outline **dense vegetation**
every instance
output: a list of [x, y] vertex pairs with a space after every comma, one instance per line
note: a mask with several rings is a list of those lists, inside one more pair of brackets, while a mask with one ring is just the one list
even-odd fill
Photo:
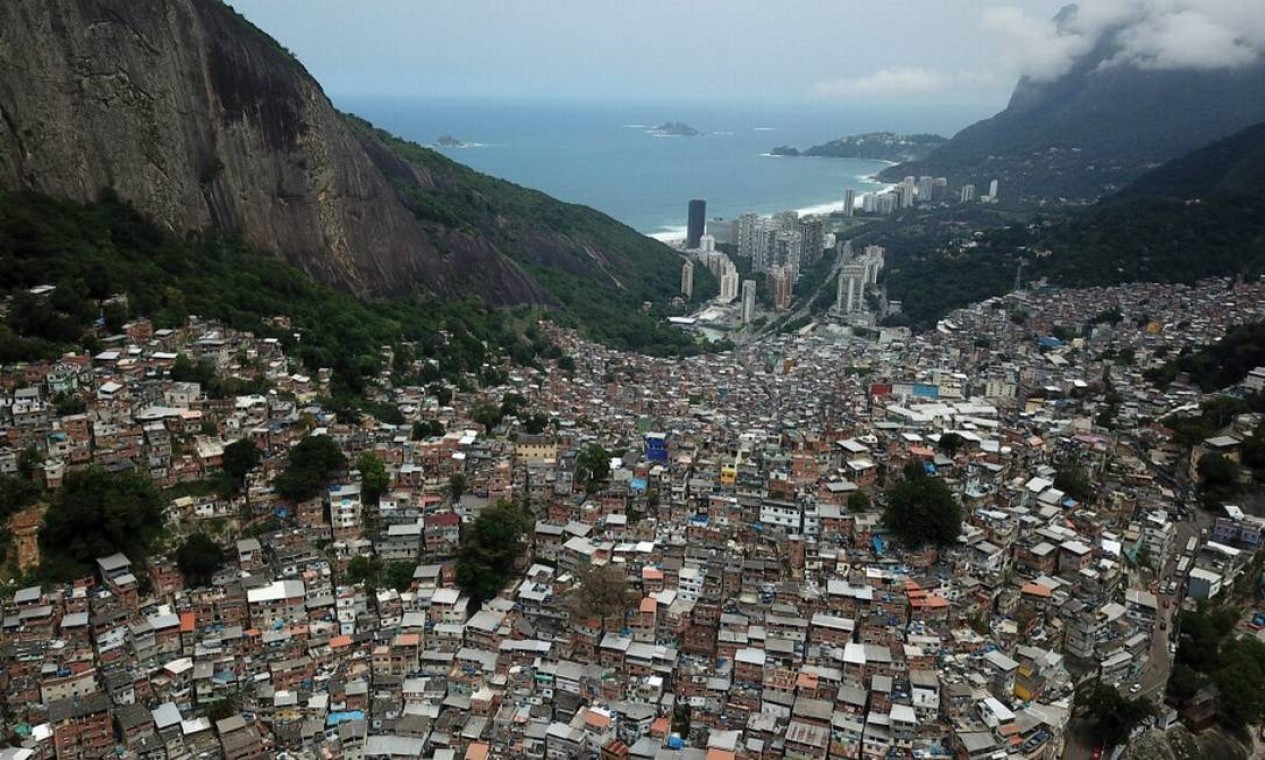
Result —
[[533, 515], [523, 506], [507, 502], [500, 502], [483, 510], [473, 522], [463, 527], [455, 574], [456, 584], [476, 602], [482, 602], [495, 596], [513, 576], [516, 563], [524, 549], [523, 539], [533, 527]]
[[884, 526], [905, 543], [915, 547], [927, 544], [948, 544], [956, 541], [961, 530], [961, 509], [956, 498], [943, 480], [927, 475], [920, 462], [914, 461], [905, 468], [905, 476], [896, 486], [887, 492], [883, 520]]
[[332, 476], [346, 467], [347, 463], [336, 442], [327, 436], [307, 436], [290, 449], [287, 467], [276, 479], [274, 486], [276, 493], [292, 503], [306, 500], [318, 496]]
[[1168, 199], [1108, 202], [1071, 217], [1006, 220], [1002, 212], [988, 216], [956, 209], [906, 214], [879, 226], [864, 237], [889, 249], [885, 280], [890, 298], [904, 302], [904, 318], [915, 327], [927, 327], [952, 309], [1008, 292], [1022, 261], [1024, 284], [1043, 278], [1053, 284], [1070, 287], [1105, 286], [1137, 281], [1192, 283], [1206, 277], [1241, 274], [1250, 278], [1265, 273], [1265, 195], [1247, 194], [1210, 197], [1194, 204]]
[[948, 140], [935, 134], [919, 134], [905, 135], [888, 132], [878, 132], [846, 136], [813, 146], [802, 151], [792, 147], [782, 146], [771, 151], [774, 155], [831, 157], [889, 161], [894, 162], [913, 161], [925, 158]]
[[1215, 687], [1217, 711], [1222, 721], [1233, 728], [1242, 728], [1257, 723], [1265, 714], [1265, 644], [1253, 636], [1237, 637], [1234, 629], [1240, 613], [1233, 607], [1222, 607], [1215, 609], [1181, 613], [1181, 640], [1168, 686], [1169, 695], [1179, 701], [1189, 700], [1205, 687]]
[[[558, 321], [582, 328], [589, 336], [612, 347], [637, 350], [654, 355], [697, 353], [705, 349], [690, 336], [668, 325], [663, 318], [673, 312], [668, 305], [679, 289], [682, 258], [669, 248], [586, 206], [563, 203], [545, 194], [476, 172], [434, 151], [396, 137], [355, 117], [347, 116], [351, 126], [385, 143], [400, 158], [443, 180], [425, 188], [408, 178], [397, 179], [396, 190], [419, 219], [450, 227], [479, 232], [517, 262], [566, 307]], [[703, 267], [695, 267], [696, 299], [716, 290], [715, 280]], [[619, 257], [599, 257], [593, 250], [618, 251]], [[643, 303], [651, 304], [650, 311], [642, 312]], [[534, 227], [526, 227], [521, 220], [531, 220]]]
[[163, 513], [163, 502], [159, 492], [146, 477], [131, 471], [112, 473], [96, 466], [69, 473], [49, 506], [39, 536], [42, 559], [41, 574], [52, 580], [67, 580], [92, 574], [96, 559], [122, 551], [137, 566], [147, 558], [161, 532]]
[[1258, 322], [1230, 327], [1224, 337], [1215, 344], [1178, 356], [1161, 367], [1150, 369], [1145, 373], [1146, 379], [1165, 389], [1181, 373], [1187, 374], [1191, 382], [1207, 392], [1229, 387], [1242, 381], [1253, 368], [1265, 365], [1265, 323]]
[[1089, 731], [1096, 744], [1108, 748], [1124, 742], [1137, 724], [1154, 713], [1154, 706], [1145, 697], [1131, 698], [1121, 695], [1116, 688], [1108, 684], [1096, 680], [1091, 682], [1077, 694], [1077, 705], [1084, 708], [1089, 719]]
[[1249, 192], [1265, 185], [1265, 123], [1260, 123], [1173, 160], [1144, 174], [1123, 190], [1118, 196], [1128, 198], [1143, 197], [1194, 198], [1234, 192]]
[[[125, 203], [107, 193], [99, 203], [85, 205], [28, 193], [0, 193], [0, 295], [12, 298], [0, 328], [0, 362], [48, 358], [82, 344], [94, 350], [102, 334], [116, 332], [127, 319], [146, 315], [160, 328], [181, 326], [190, 314], [221, 320], [230, 327], [277, 339], [309, 368], [332, 367], [340, 390], [359, 395], [367, 378], [379, 370], [378, 347], [410, 340], [418, 347], [419, 358], [436, 360], [436, 373], [455, 378], [467, 371], [477, 371], [492, 351], [503, 350], [531, 359], [537, 348], [523, 338], [512, 313], [490, 309], [475, 299], [452, 302], [399, 299], [371, 303], [318, 284], [300, 270], [223, 237], [178, 237], [155, 226]], [[45, 284], [58, 286], [48, 297], [35, 297], [26, 291]], [[277, 326], [273, 317], [289, 317], [290, 327]], [[107, 301], [114, 294], [126, 295], [126, 300]]]
[[199, 531], [186, 538], [177, 549], [175, 553], [175, 560], [187, 584], [192, 586], [209, 584], [213, 576], [225, 564], [227, 556], [223, 549], [204, 533]]

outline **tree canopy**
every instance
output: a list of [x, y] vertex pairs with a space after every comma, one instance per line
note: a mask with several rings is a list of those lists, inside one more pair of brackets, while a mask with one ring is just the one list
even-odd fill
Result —
[[522, 538], [533, 525], [531, 514], [523, 506], [502, 501], [483, 510], [476, 519], [463, 529], [456, 567], [456, 584], [476, 601], [482, 602], [495, 596], [512, 577], [515, 565], [523, 549]]
[[1057, 471], [1054, 480], [1054, 487], [1079, 502], [1085, 502], [1092, 493], [1092, 485], [1083, 468], [1078, 465], [1066, 465]]
[[382, 459], [370, 451], [365, 451], [357, 458], [357, 468], [361, 474], [362, 484], [362, 493], [367, 504], [374, 505], [378, 504], [380, 498], [388, 489], [390, 485], [390, 476]]
[[584, 486], [589, 493], [593, 492], [610, 476], [610, 465], [611, 453], [598, 444], [592, 443], [581, 450], [576, 459], [575, 477], [577, 484]]
[[219, 545], [203, 532], [198, 532], [191, 535], [180, 545], [175, 554], [177, 564], [186, 581], [191, 585], [206, 585], [226, 561], [226, 554]]
[[1209, 453], [1200, 458], [1196, 467], [1199, 478], [1200, 490], [1205, 506], [1212, 508], [1234, 497], [1240, 489], [1240, 466], [1232, 460], [1218, 453]]
[[287, 468], [275, 479], [275, 490], [282, 497], [292, 502], [304, 501], [318, 495], [332, 474], [346, 468], [346, 459], [335, 441], [326, 435], [305, 437], [291, 449]]
[[912, 546], [920, 546], [926, 544], [944, 544], [956, 541], [960, 531], [961, 519], [960, 507], [956, 498], [942, 480], [923, 474], [919, 468], [909, 468], [904, 479], [887, 493], [884, 515], [884, 525], [904, 542]]
[[222, 467], [224, 471], [231, 479], [234, 490], [241, 491], [245, 490], [245, 479], [248, 473], [261, 463], [261, 453], [257, 446], [247, 437], [227, 445], [224, 449], [222, 459]]
[[45, 514], [39, 537], [45, 574], [56, 580], [68, 580], [91, 572], [96, 559], [121, 552], [136, 564], [146, 559], [162, 527], [163, 509], [161, 496], [149, 479], [135, 472], [112, 473], [96, 466], [69, 473]]
[[1096, 742], [1106, 747], [1111, 747], [1126, 741], [1132, 728], [1154, 712], [1152, 706], [1145, 698], [1126, 698], [1115, 687], [1096, 680], [1078, 696], [1078, 703], [1086, 708], [1090, 719], [1090, 732]]
[[583, 619], [597, 619], [604, 624], [605, 618], [626, 613], [641, 597], [630, 585], [624, 571], [617, 565], [607, 564], [603, 565], [585, 565], [576, 570], [576, 582], [568, 594], [566, 600], [571, 613]]

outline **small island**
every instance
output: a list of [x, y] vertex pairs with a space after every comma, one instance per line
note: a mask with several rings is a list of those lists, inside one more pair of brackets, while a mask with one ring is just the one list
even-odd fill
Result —
[[936, 134], [918, 134], [906, 135], [889, 132], [874, 132], [843, 137], [802, 151], [792, 146], [780, 146], [771, 150], [769, 154], [777, 156], [815, 156], [889, 161], [897, 163], [924, 159], [948, 140]]
[[666, 122], [650, 130], [650, 133], [661, 136], [672, 136], [691, 137], [702, 136], [704, 133], [682, 122]]
[[436, 142], [436, 146], [442, 148], [468, 148], [473, 144], [456, 138], [451, 135], [446, 134], [439, 137]]

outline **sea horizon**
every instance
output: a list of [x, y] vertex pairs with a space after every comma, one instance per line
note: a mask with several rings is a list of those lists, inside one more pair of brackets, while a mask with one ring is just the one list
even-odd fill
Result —
[[[337, 104], [406, 139], [422, 144], [478, 171], [550, 194], [563, 201], [590, 206], [656, 239], [682, 238], [688, 202], [696, 197], [708, 201], [707, 220], [747, 213], [766, 215], [789, 210], [819, 214], [842, 208], [844, 191], [850, 187], [859, 195], [889, 187], [872, 177], [891, 163], [873, 160], [774, 156], [769, 151], [784, 144], [804, 148], [849, 134], [876, 131], [914, 132], [945, 131], [934, 114], [810, 104], [640, 103], [472, 98], [342, 97]], [[653, 127], [667, 122], [682, 122], [704, 133], [696, 138], [656, 134]], [[468, 147], [438, 147], [435, 142], [445, 134], [465, 143]]]

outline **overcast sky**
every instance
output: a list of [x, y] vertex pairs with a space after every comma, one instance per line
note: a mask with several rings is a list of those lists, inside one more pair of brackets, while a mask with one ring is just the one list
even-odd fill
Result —
[[1108, 28], [1124, 27], [1119, 63], [1159, 68], [1239, 66], [1256, 60], [1265, 46], [1265, 7], [1260, 0], [1086, 0], [1076, 20], [1057, 30], [1051, 21], [1064, 0], [534, 0], [229, 0], [230, 4], [293, 51], [334, 97], [360, 95], [609, 98], [633, 100], [696, 98], [750, 100], [979, 104], [982, 110], [1001, 109], [1019, 76], [1057, 77]]

